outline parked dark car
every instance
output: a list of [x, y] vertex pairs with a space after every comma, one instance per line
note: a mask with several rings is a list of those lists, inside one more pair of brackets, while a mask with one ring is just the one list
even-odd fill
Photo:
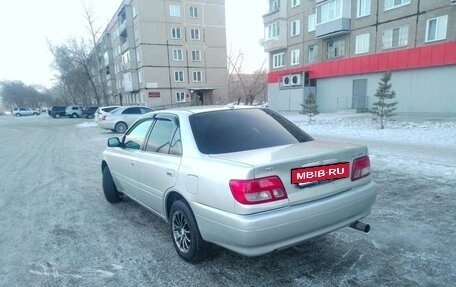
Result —
[[58, 118], [63, 117], [65, 116], [65, 112], [66, 106], [53, 106], [49, 112], [48, 111], [49, 116], [50, 116], [54, 118]]
[[98, 108], [97, 106], [90, 106], [92, 107], [87, 107], [83, 109], [83, 113], [82, 111], [81, 117], [89, 119], [93, 119]]

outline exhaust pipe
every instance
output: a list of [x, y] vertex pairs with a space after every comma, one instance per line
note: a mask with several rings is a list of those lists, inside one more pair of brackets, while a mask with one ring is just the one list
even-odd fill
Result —
[[370, 225], [359, 221], [357, 221], [348, 226], [350, 227], [363, 232], [368, 233], [370, 230]]

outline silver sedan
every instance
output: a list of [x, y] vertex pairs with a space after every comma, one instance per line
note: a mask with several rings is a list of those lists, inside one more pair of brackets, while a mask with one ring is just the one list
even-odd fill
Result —
[[359, 221], [368, 215], [377, 196], [370, 173], [370, 163], [366, 146], [317, 141], [279, 114], [268, 109], [236, 106], [222, 107], [205, 107], [158, 111], [145, 115], [135, 122], [121, 138], [110, 138], [102, 159], [103, 188], [106, 199], [112, 203], [118, 202], [127, 196], [150, 210], [169, 223], [171, 237], [177, 253], [186, 261], [196, 263], [205, 258], [213, 243], [247, 256], [256, 256], [293, 246], [311, 238], [349, 226], [367, 232], [370, 226]]

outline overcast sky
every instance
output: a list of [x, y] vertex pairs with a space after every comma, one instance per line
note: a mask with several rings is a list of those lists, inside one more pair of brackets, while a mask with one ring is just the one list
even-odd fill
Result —
[[[57, 44], [62, 43], [71, 38], [88, 38], [89, 34], [86, 28], [86, 21], [84, 17], [83, 0], [13, 0], [1, 2], [0, 30], [2, 38], [0, 45], [0, 80], [19, 80], [29, 85], [36, 84], [50, 87], [55, 74], [51, 67], [52, 57], [48, 49], [47, 41]], [[260, 67], [266, 56], [259, 42], [264, 33], [262, 18], [267, 9], [266, 0], [225, 0], [228, 54], [231, 49], [236, 52], [240, 49], [245, 53], [244, 67], [246, 71], [250, 72]], [[122, 1], [118, 0], [85, 0], [84, 3], [94, 11], [97, 26], [105, 28]]]

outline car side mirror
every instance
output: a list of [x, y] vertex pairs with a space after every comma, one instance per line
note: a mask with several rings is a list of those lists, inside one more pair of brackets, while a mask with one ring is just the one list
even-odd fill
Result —
[[111, 137], [113, 138], [109, 138], [107, 143], [108, 147], [120, 147], [122, 145], [118, 137]]

